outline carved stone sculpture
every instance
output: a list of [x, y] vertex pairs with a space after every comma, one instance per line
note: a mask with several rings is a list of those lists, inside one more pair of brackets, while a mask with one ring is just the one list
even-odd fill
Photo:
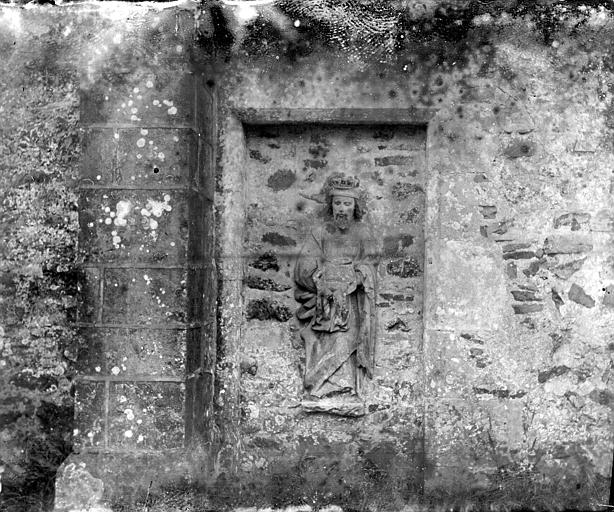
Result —
[[301, 305], [297, 312], [298, 319], [305, 323], [300, 333], [305, 344], [306, 358], [304, 386], [309, 398], [303, 402], [304, 410], [354, 416], [364, 414], [362, 395], [364, 379], [373, 377], [376, 337], [376, 316], [375, 303], [377, 279], [375, 266], [377, 250], [372, 233], [362, 219], [365, 212], [365, 194], [360, 190], [358, 178], [337, 173], [328, 179], [322, 191], [326, 201], [328, 219], [325, 223], [313, 229], [308, 236], [295, 267], [296, 299]]

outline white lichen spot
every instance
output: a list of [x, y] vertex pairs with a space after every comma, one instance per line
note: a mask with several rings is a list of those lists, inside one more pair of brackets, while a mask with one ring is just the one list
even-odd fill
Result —
[[122, 35], [118, 33], [119, 34], [115, 34], [113, 38], [113, 43], [118, 44], [120, 44], [122, 40]]
[[121, 238], [118, 236], [113, 236], [112, 240], [115, 245], [119, 245], [121, 241]]
[[173, 101], [171, 100], [163, 100], [163, 104], [169, 107], [173, 106]]
[[95, 369], [96, 372], [100, 372], [101, 371], [101, 367], [100, 366], [96, 366]]
[[116, 236], [117, 235], [117, 231], [113, 230], [111, 233], [112, 236]]
[[115, 216], [115, 212], [110, 212], [109, 216], [112, 218], [116, 217]]
[[140, 435], [139, 435], [137, 439], [137, 443], [139, 443], [143, 442], [144, 438], [142, 434]]
[[137, 419], [136, 423], [140, 425], [142, 422], [142, 420], [141, 419]]
[[152, 103], [154, 106], [158, 106], [160, 105], [160, 101], [156, 99], [155, 98], [152, 102]]
[[109, 217], [108, 216], [105, 220], [105, 224], [108, 225], [112, 224], [112, 219]]
[[165, 158], [165, 154], [162, 152], [160, 152], [158, 153], [158, 157], [160, 160], [164, 160]]
[[168, 202], [170, 199], [170, 195], [168, 199], [165, 197], [164, 201], [157, 201], [152, 199], [148, 199], [147, 205], [147, 209], [151, 211], [152, 214], [156, 217], [161, 217], [164, 211], [171, 211], [172, 208]]
[[144, 138], [139, 138], [136, 143], [137, 147], [141, 148], [145, 146], [146, 142]]
[[74, 429], [73, 431], [73, 435], [76, 436], [78, 435], [80, 431], [78, 430], [80, 429]]
[[141, 159], [142, 157], [142, 153], [141, 155], [140, 153], [136, 155], [137, 159]]
[[136, 94], [138, 94], [140, 90], [138, 89], [140, 88], [136, 87], [133, 89], [133, 93]]
[[131, 116], [131, 120], [133, 121], [137, 121], [140, 119], [135, 115], [134, 114]]
[[101, 175], [97, 175], [96, 178], [96, 180], [101, 180]]
[[148, 80], [145, 85], [146, 85], [147, 88], [153, 88], [154, 84], [152, 80]]
[[149, 224], [150, 229], [153, 230], [157, 229], [158, 225], [158, 222], [154, 219], [150, 219]]
[[126, 107], [126, 103], [125, 102], [121, 104], [121, 107], [124, 108]]
[[175, 242], [170, 242], [170, 246], [173, 247], [176, 245]]
[[88, 431], [87, 436], [88, 438], [92, 439], [94, 436], [94, 432], [90, 431]]
[[134, 420], [134, 414], [132, 409], [131, 409], [128, 408], [124, 410], [124, 414], [126, 415], [126, 419], [130, 421]]
[[175, 135], [173, 138], [174, 141], [177, 142], [179, 141], [179, 137]]
[[295, 23], [293, 23], [296, 28], [300, 27], [301, 21], [300, 23], [300, 19], [299, 21], [298, 19], [293, 22]]
[[140, 131], [141, 135], [145, 136], [146, 135], [148, 134], [148, 130], [144, 128], [143, 127]]
[[117, 375], [120, 373], [120, 369], [116, 366], [115, 366], [111, 369], [111, 373], [116, 376]]
[[176, 45], [175, 50], [177, 53], [181, 53], [183, 50], [183, 49], [182, 45]]
[[120, 395], [118, 399], [120, 403], [123, 403], [127, 401], [127, 399], [124, 395]]
[[130, 99], [127, 103], [128, 106], [132, 106], [133, 105], [133, 101], [131, 100]]
[[140, 213], [141, 213], [142, 216], [146, 216], [147, 217], [151, 216], [151, 212], [145, 208], [142, 208]]
[[177, 108], [173, 106], [167, 110], [167, 113], [170, 115], [175, 115], [177, 112]]
[[133, 436], [133, 432], [130, 430], [128, 430], [124, 432], [124, 437], [128, 438], [132, 438]]
[[138, 112], [138, 108], [134, 107], [131, 109], [131, 113], [134, 114], [136, 114]]
[[94, 223], [93, 222], [89, 222], [87, 226], [90, 228], [94, 227]]
[[110, 211], [110, 206], [109, 208], [108, 206], [104, 208], [104, 212], [107, 213], [111, 212]]
[[142, 100], [142, 95], [137, 95], [137, 99], [140, 100]]
[[114, 132], [114, 137], [115, 139], [119, 139], [119, 134], [117, 131], [115, 134]]
[[122, 226], [122, 227], [127, 225], [127, 220], [126, 218], [129, 214], [132, 208], [131, 202], [126, 200], [119, 200], [116, 205], [116, 217], [113, 223], [117, 226]]

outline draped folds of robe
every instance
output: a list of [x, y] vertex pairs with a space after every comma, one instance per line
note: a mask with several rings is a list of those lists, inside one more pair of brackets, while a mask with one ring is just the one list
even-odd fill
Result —
[[375, 357], [376, 319], [375, 301], [376, 293], [376, 273], [375, 268], [376, 248], [371, 232], [364, 224], [353, 223], [346, 232], [339, 232], [331, 223], [315, 229], [310, 233], [303, 247], [296, 265], [294, 278], [296, 283], [295, 298], [301, 304], [296, 315], [305, 324], [300, 333], [306, 348], [305, 388], [312, 396], [319, 397], [337, 393], [359, 393], [363, 376], [372, 377]]

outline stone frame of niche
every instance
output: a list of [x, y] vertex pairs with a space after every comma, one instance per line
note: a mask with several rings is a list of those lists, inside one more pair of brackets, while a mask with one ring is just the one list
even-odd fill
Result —
[[[218, 171], [225, 193], [219, 204], [223, 209], [218, 226], [218, 275], [221, 279], [221, 285], [218, 316], [220, 323], [218, 335], [225, 347], [226, 359], [222, 375], [217, 375], [225, 395], [223, 411], [220, 411], [227, 428], [235, 431], [239, 421], [240, 361], [244, 308], [242, 289], [244, 268], [243, 247], [246, 207], [236, 208], [244, 204], [247, 161], [248, 161], [245, 126], [256, 125], [297, 125], [301, 124], [346, 126], [363, 125], [417, 126], [426, 129], [425, 168], [426, 177], [424, 230], [425, 240], [424, 258], [423, 333], [420, 343], [423, 354], [427, 327], [432, 324], [431, 312], [435, 312], [434, 276], [431, 268], [439, 231], [439, 207], [438, 194], [440, 169], [445, 163], [447, 149], [435, 135], [437, 108], [318, 108], [312, 109], [294, 108], [231, 108], [221, 116], [220, 125], [222, 136], [219, 141], [220, 155]], [[424, 375], [423, 360], [421, 371]]]

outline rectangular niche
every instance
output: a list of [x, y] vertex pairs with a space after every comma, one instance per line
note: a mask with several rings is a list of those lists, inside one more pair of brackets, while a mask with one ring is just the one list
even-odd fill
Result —
[[377, 290], [375, 301], [377, 324], [374, 375], [364, 386], [364, 397], [370, 411], [386, 408], [402, 408], [415, 417], [421, 385], [422, 358], [425, 185], [426, 181], [426, 127], [405, 125], [339, 125], [307, 123], [288, 125], [244, 125], [246, 144], [245, 194], [246, 222], [244, 245], [245, 271], [243, 292], [245, 301], [241, 352], [245, 362], [254, 366], [241, 380], [241, 392], [244, 402], [243, 428], [250, 432], [271, 432], [271, 424], [283, 430], [292, 426], [293, 435], [298, 435], [312, 423], [322, 421], [321, 415], [305, 416], [298, 405], [304, 397], [303, 374], [305, 367], [305, 348], [299, 334], [300, 325], [295, 316], [299, 304], [295, 299], [293, 274], [298, 255], [312, 228], [324, 222], [321, 188], [332, 173], [340, 172], [356, 177], [368, 195], [367, 214], [361, 222], [370, 224], [378, 245]]

